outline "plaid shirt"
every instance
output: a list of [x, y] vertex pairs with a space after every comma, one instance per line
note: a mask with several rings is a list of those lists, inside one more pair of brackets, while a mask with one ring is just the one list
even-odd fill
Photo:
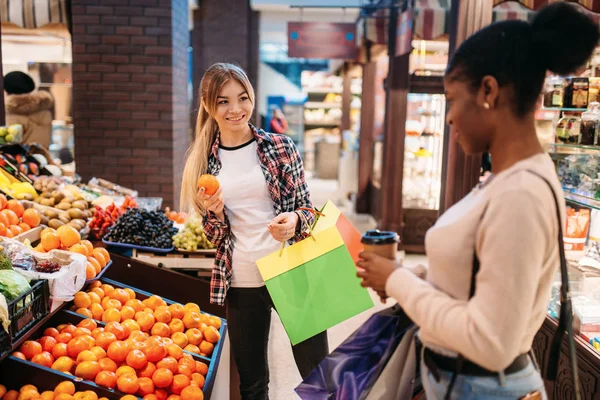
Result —
[[[287, 212], [293, 212], [302, 207], [312, 208], [308, 189], [305, 179], [302, 159], [293, 141], [287, 136], [265, 132], [250, 125], [257, 142], [259, 160], [266, 180], [275, 215]], [[225, 209], [225, 220], [221, 221], [210, 210], [203, 218], [204, 230], [208, 240], [217, 245], [216, 257], [212, 273], [210, 302], [224, 305], [227, 292], [230, 286], [232, 274], [232, 258], [235, 240], [231, 233], [228, 216]], [[218, 155], [220, 138], [218, 135], [212, 147], [208, 162], [208, 173], [218, 176], [222, 165]], [[306, 218], [301, 218], [301, 223], [289, 243], [294, 243], [306, 237], [308, 229], [307, 223], [313, 223], [314, 217], [312, 213], [305, 211], [298, 211], [303, 213]]]

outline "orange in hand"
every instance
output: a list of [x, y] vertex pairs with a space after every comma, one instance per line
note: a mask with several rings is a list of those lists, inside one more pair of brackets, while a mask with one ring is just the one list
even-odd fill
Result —
[[197, 184], [199, 189], [204, 187], [205, 191], [205, 194], [209, 195], [213, 195], [219, 188], [220, 184], [216, 177], [210, 174], [203, 174], [198, 180]]

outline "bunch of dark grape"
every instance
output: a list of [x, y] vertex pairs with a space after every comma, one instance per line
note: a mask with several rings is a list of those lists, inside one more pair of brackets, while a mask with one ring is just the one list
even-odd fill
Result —
[[167, 249], [173, 247], [172, 237], [179, 231], [173, 225], [173, 221], [169, 220], [164, 211], [149, 211], [137, 208], [130, 208], [125, 212], [109, 230], [105, 238], [107, 241], [142, 246]]
[[36, 264], [35, 270], [39, 272], [48, 273], [52, 273], [57, 271], [61, 269], [60, 265], [54, 262], [47, 260], [42, 260]]

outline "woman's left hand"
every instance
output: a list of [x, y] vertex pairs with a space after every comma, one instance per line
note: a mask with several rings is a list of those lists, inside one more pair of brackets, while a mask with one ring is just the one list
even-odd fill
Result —
[[359, 254], [360, 260], [355, 264], [361, 269], [357, 272], [357, 276], [362, 279], [361, 286], [365, 287], [369, 287], [375, 290], [380, 296], [385, 293], [385, 289], [386, 283], [389, 277], [396, 269], [400, 267], [395, 261], [378, 255], [378, 254], [367, 252], [362, 252]]
[[298, 223], [299, 219], [298, 215], [294, 212], [287, 212], [279, 215], [272, 220], [268, 225], [268, 229], [274, 239], [280, 242], [284, 242], [289, 240], [295, 236], [296, 227]]

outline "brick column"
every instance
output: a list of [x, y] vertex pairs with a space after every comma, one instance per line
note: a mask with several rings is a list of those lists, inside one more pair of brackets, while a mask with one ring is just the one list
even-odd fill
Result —
[[191, 34], [194, 56], [194, 110], [196, 114], [199, 103], [198, 94], [198, 89], [203, 73], [213, 64], [219, 62], [227, 62], [237, 64], [246, 71], [253, 86], [257, 91], [258, 85], [259, 45], [259, 27], [260, 13], [250, 9], [250, 0], [220, 0], [216, 1], [201, 1], [198, 9], [194, 11], [194, 27]]
[[162, 197], [166, 206], [178, 205], [180, 182], [185, 150], [188, 144], [189, 108], [187, 97], [188, 65], [188, 1], [172, 0], [72, 0], [73, 42], [73, 112], [75, 131], [75, 156], [77, 172], [86, 180], [95, 175], [137, 190], [141, 196]]

